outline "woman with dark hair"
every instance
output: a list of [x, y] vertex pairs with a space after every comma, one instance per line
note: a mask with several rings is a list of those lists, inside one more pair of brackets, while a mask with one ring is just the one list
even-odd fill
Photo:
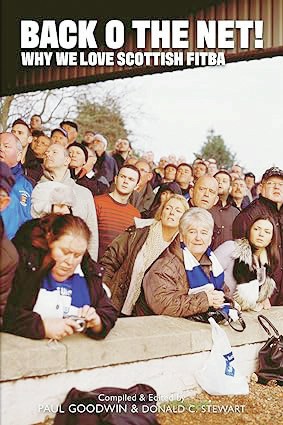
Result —
[[29, 338], [38, 339], [48, 338], [57, 340], [81, 330], [79, 326], [84, 325], [86, 334], [91, 337], [97, 339], [104, 338], [113, 326], [117, 317], [117, 313], [106, 294], [101, 283], [103, 268], [92, 260], [87, 251], [87, 247], [90, 236], [90, 230], [82, 219], [69, 214], [63, 215], [50, 214], [45, 217], [26, 222], [18, 231], [13, 241], [19, 253], [20, 261], [16, 272], [4, 315], [4, 331]]
[[215, 250], [215, 254], [219, 260], [223, 267], [225, 276], [225, 283], [230, 292], [229, 293], [240, 306], [242, 310], [251, 310], [258, 311], [270, 308], [270, 304], [269, 299], [274, 291], [276, 286], [273, 277], [273, 272], [278, 262], [278, 245], [276, 239], [275, 224], [272, 218], [268, 216], [261, 216], [256, 219], [247, 230], [245, 237], [234, 241], [226, 241]]
[[170, 197], [173, 194], [183, 195], [180, 186], [175, 182], [168, 182], [170, 183], [165, 183], [160, 186], [159, 189], [156, 194], [150, 209], [142, 213], [142, 218], [154, 218], [154, 217], [160, 206], [164, 204]]

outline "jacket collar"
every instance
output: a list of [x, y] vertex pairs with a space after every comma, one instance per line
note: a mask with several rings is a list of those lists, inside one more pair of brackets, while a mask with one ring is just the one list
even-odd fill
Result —
[[11, 171], [14, 176], [16, 180], [22, 175], [24, 175], [23, 168], [22, 169], [22, 164], [19, 162], [16, 166], [12, 167], [11, 166]]
[[[276, 210], [278, 213], [277, 203], [269, 199], [264, 197], [260, 194], [259, 197], [259, 201], [270, 208], [272, 210]], [[279, 211], [282, 210], [283, 210], [283, 205], [282, 205]]]

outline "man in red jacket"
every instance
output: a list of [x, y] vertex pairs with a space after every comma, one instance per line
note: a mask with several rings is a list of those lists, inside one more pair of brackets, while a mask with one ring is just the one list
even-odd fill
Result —
[[270, 300], [271, 305], [283, 305], [283, 232], [283, 171], [278, 167], [272, 167], [263, 174], [261, 182], [261, 193], [258, 199], [255, 200], [242, 211], [235, 219], [233, 223], [233, 235], [234, 239], [245, 237], [248, 228], [257, 218], [262, 217], [270, 216], [275, 220], [276, 225], [274, 230], [278, 241], [279, 261], [273, 273], [273, 277], [277, 286], [275, 291]]

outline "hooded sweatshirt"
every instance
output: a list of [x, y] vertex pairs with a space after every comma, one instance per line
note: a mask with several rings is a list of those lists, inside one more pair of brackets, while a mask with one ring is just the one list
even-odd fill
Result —
[[[67, 169], [63, 177], [60, 182], [72, 188], [74, 192], [76, 198], [72, 207], [72, 211], [74, 216], [78, 216], [84, 220], [88, 226], [91, 232], [91, 237], [88, 248], [89, 253], [93, 260], [97, 261], [98, 253], [98, 233], [97, 216], [92, 194], [91, 194], [90, 190], [82, 186], [76, 184], [74, 180], [71, 178], [69, 169]], [[40, 180], [38, 184], [50, 181], [54, 181], [52, 175], [46, 169], [43, 175]]]

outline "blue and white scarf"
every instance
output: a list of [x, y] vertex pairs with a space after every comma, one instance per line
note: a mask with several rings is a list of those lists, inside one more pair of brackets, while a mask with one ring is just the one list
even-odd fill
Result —
[[191, 253], [185, 245], [184, 243], [181, 243], [181, 247], [183, 252], [184, 264], [189, 285], [189, 294], [199, 292], [210, 288], [218, 290], [223, 290], [224, 278], [224, 272], [222, 267], [212, 250], [208, 247], [205, 253], [211, 262], [212, 266], [212, 269], [210, 273], [210, 277], [207, 276], [202, 267], [195, 257]]

